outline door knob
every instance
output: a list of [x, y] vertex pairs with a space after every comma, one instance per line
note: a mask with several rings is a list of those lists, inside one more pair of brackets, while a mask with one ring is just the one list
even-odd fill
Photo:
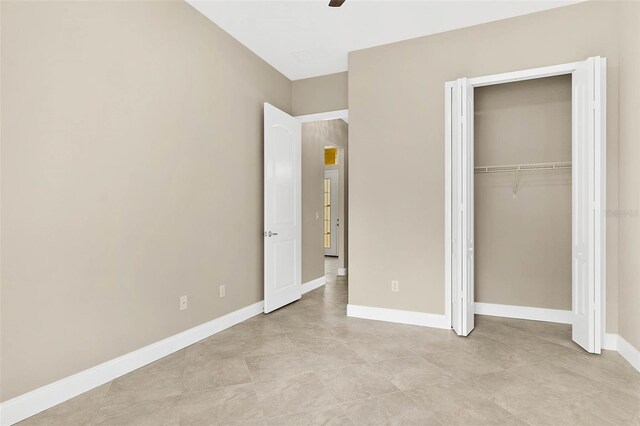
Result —
[[279, 235], [277, 234], [279, 233], [273, 233], [272, 231], [268, 231], [268, 237], [275, 236]]

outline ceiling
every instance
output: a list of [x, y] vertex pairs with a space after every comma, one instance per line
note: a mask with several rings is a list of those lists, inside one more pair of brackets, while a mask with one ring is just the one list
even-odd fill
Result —
[[540, 11], [575, 3], [571, 0], [549, 1], [480, 1], [383, 1], [347, 0], [341, 8], [328, 8], [328, 0], [301, 1], [187, 0], [190, 4], [255, 53], [291, 80], [295, 80], [345, 71], [347, 70], [348, 52], [375, 46]]

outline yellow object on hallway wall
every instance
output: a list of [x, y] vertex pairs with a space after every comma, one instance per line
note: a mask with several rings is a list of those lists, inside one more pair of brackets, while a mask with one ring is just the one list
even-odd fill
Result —
[[324, 155], [325, 161], [325, 165], [334, 165], [338, 164], [338, 149], [336, 148], [325, 148]]

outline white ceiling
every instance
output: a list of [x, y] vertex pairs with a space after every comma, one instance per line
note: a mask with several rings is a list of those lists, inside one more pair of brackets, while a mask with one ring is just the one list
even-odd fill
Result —
[[294, 80], [345, 71], [347, 67], [348, 52], [370, 47], [540, 11], [575, 3], [571, 0], [547, 1], [480, 1], [383, 1], [347, 0], [341, 8], [328, 8], [328, 0], [301, 1], [187, 0], [190, 4], [287, 77]]

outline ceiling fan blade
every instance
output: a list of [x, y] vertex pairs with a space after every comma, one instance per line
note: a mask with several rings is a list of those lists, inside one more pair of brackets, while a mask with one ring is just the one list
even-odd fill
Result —
[[329, 5], [329, 7], [338, 7], [342, 6], [342, 4], [346, 1], [344, 0], [330, 0]]

